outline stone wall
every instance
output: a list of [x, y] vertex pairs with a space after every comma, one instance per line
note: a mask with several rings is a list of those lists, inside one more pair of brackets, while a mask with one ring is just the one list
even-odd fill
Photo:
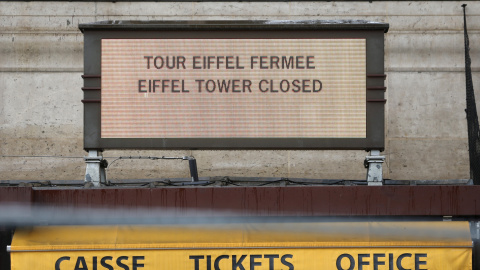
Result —
[[[465, 88], [463, 36], [463, 14], [460, 1], [404, 1], [278, 2], [22, 2], [0, 2], [0, 180], [54, 180], [83, 179], [85, 171], [83, 143], [83, 104], [79, 101], [84, 97], [81, 88], [83, 84], [83, 35], [78, 29], [78, 24], [106, 20], [250, 20], [358, 19], [390, 23], [390, 28], [385, 41], [386, 87], [386, 140], [384, 177], [398, 180], [469, 179], [467, 132], [465, 112]], [[105, 151], [104, 156], [111, 162], [115, 157], [128, 155], [175, 156], [192, 155], [196, 157], [200, 176], [287, 177], [292, 178], [339, 179], [365, 179], [364, 159], [367, 153], [363, 151]], [[119, 160], [108, 169], [108, 179], [188, 177], [189, 173], [187, 161]], [[467, 19], [470, 36], [475, 88], [479, 97], [480, 81], [480, 2], [467, 0]]]

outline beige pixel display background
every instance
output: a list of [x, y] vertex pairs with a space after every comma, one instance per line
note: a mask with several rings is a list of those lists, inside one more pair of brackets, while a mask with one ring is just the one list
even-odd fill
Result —
[[[102, 79], [101, 138], [366, 138], [366, 39], [103, 39], [102, 44]], [[295, 61], [282, 69], [282, 56]], [[230, 85], [227, 93], [225, 87], [220, 91], [220, 85]], [[231, 56], [228, 66], [223, 56]], [[275, 63], [275, 55], [280, 59], [278, 67]], [[212, 64], [208, 68], [208, 55]], [[298, 66], [294, 65], [298, 56]], [[313, 92], [313, 80], [316, 84]], [[319, 80], [322, 88], [319, 92]], [[301, 88], [305, 82], [305, 91]], [[151, 88], [155, 84], [155, 93]]]

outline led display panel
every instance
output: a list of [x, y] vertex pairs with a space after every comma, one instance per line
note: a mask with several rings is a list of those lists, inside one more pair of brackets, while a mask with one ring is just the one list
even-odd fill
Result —
[[366, 38], [240, 39], [111, 39], [103, 38], [101, 44], [101, 138], [367, 138], [366, 85]]

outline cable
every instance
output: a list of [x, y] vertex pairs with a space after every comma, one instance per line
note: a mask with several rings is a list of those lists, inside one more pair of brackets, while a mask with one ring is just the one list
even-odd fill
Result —
[[192, 158], [192, 157], [183, 156], [181, 157], [169, 157], [163, 156], [159, 157], [149, 156], [120, 156], [115, 159], [108, 165], [106, 169], [108, 169], [112, 164], [118, 160], [125, 159], [141, 159], [160, 160], [158, 159], [167, 160], [188, 160]]
[[76, 156], [58, 156], [40, 155], [38, 156], [34, 155], [30, 156], [24, 155], [2, 155], [0, 157], [5, 158], [77, 158], [82, 159], [85, 157], [83, 156], [80, 157]]

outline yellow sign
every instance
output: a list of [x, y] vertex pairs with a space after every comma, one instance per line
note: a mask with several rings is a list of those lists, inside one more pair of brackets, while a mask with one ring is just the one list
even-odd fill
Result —
[[83, 270], [162, 270], [310, 270], [314, 269], [335, 270], [379, 270], [472, 269], [471, 241], [467, 222], [447, 222], [439, 223], [317, 223], [279, 224], [213, 225], [208, 227], [188, 226], [174, 228], [165, 227], [41, 227], [28, 230], [18, 230], [15, 234], [11, 249], [12, 270], [28, 269]]
[[101, 138], [366, 138], [366, 39], [103, 39], [101, 46], [102, 53], [101, 64]]
[[153, 270], [162, 269], [175, 270], [179, 269], [186, 270], [271, 270], [276, 269], [289, 270], [300, 269], [309, 270], [313, 269], [350, 270], [372, 269], [385, 270], [394, 270], [449, 269], [464, 270], [471, 269], [471, 249], [461, 248], [352, 248], [332, 249], [231, 249], [221, 250], [130, 250], [58, 252], [17, 253], [13, 253], [12, 270], [23, 269], [88, 270], [118, 269], [133, 270]]

